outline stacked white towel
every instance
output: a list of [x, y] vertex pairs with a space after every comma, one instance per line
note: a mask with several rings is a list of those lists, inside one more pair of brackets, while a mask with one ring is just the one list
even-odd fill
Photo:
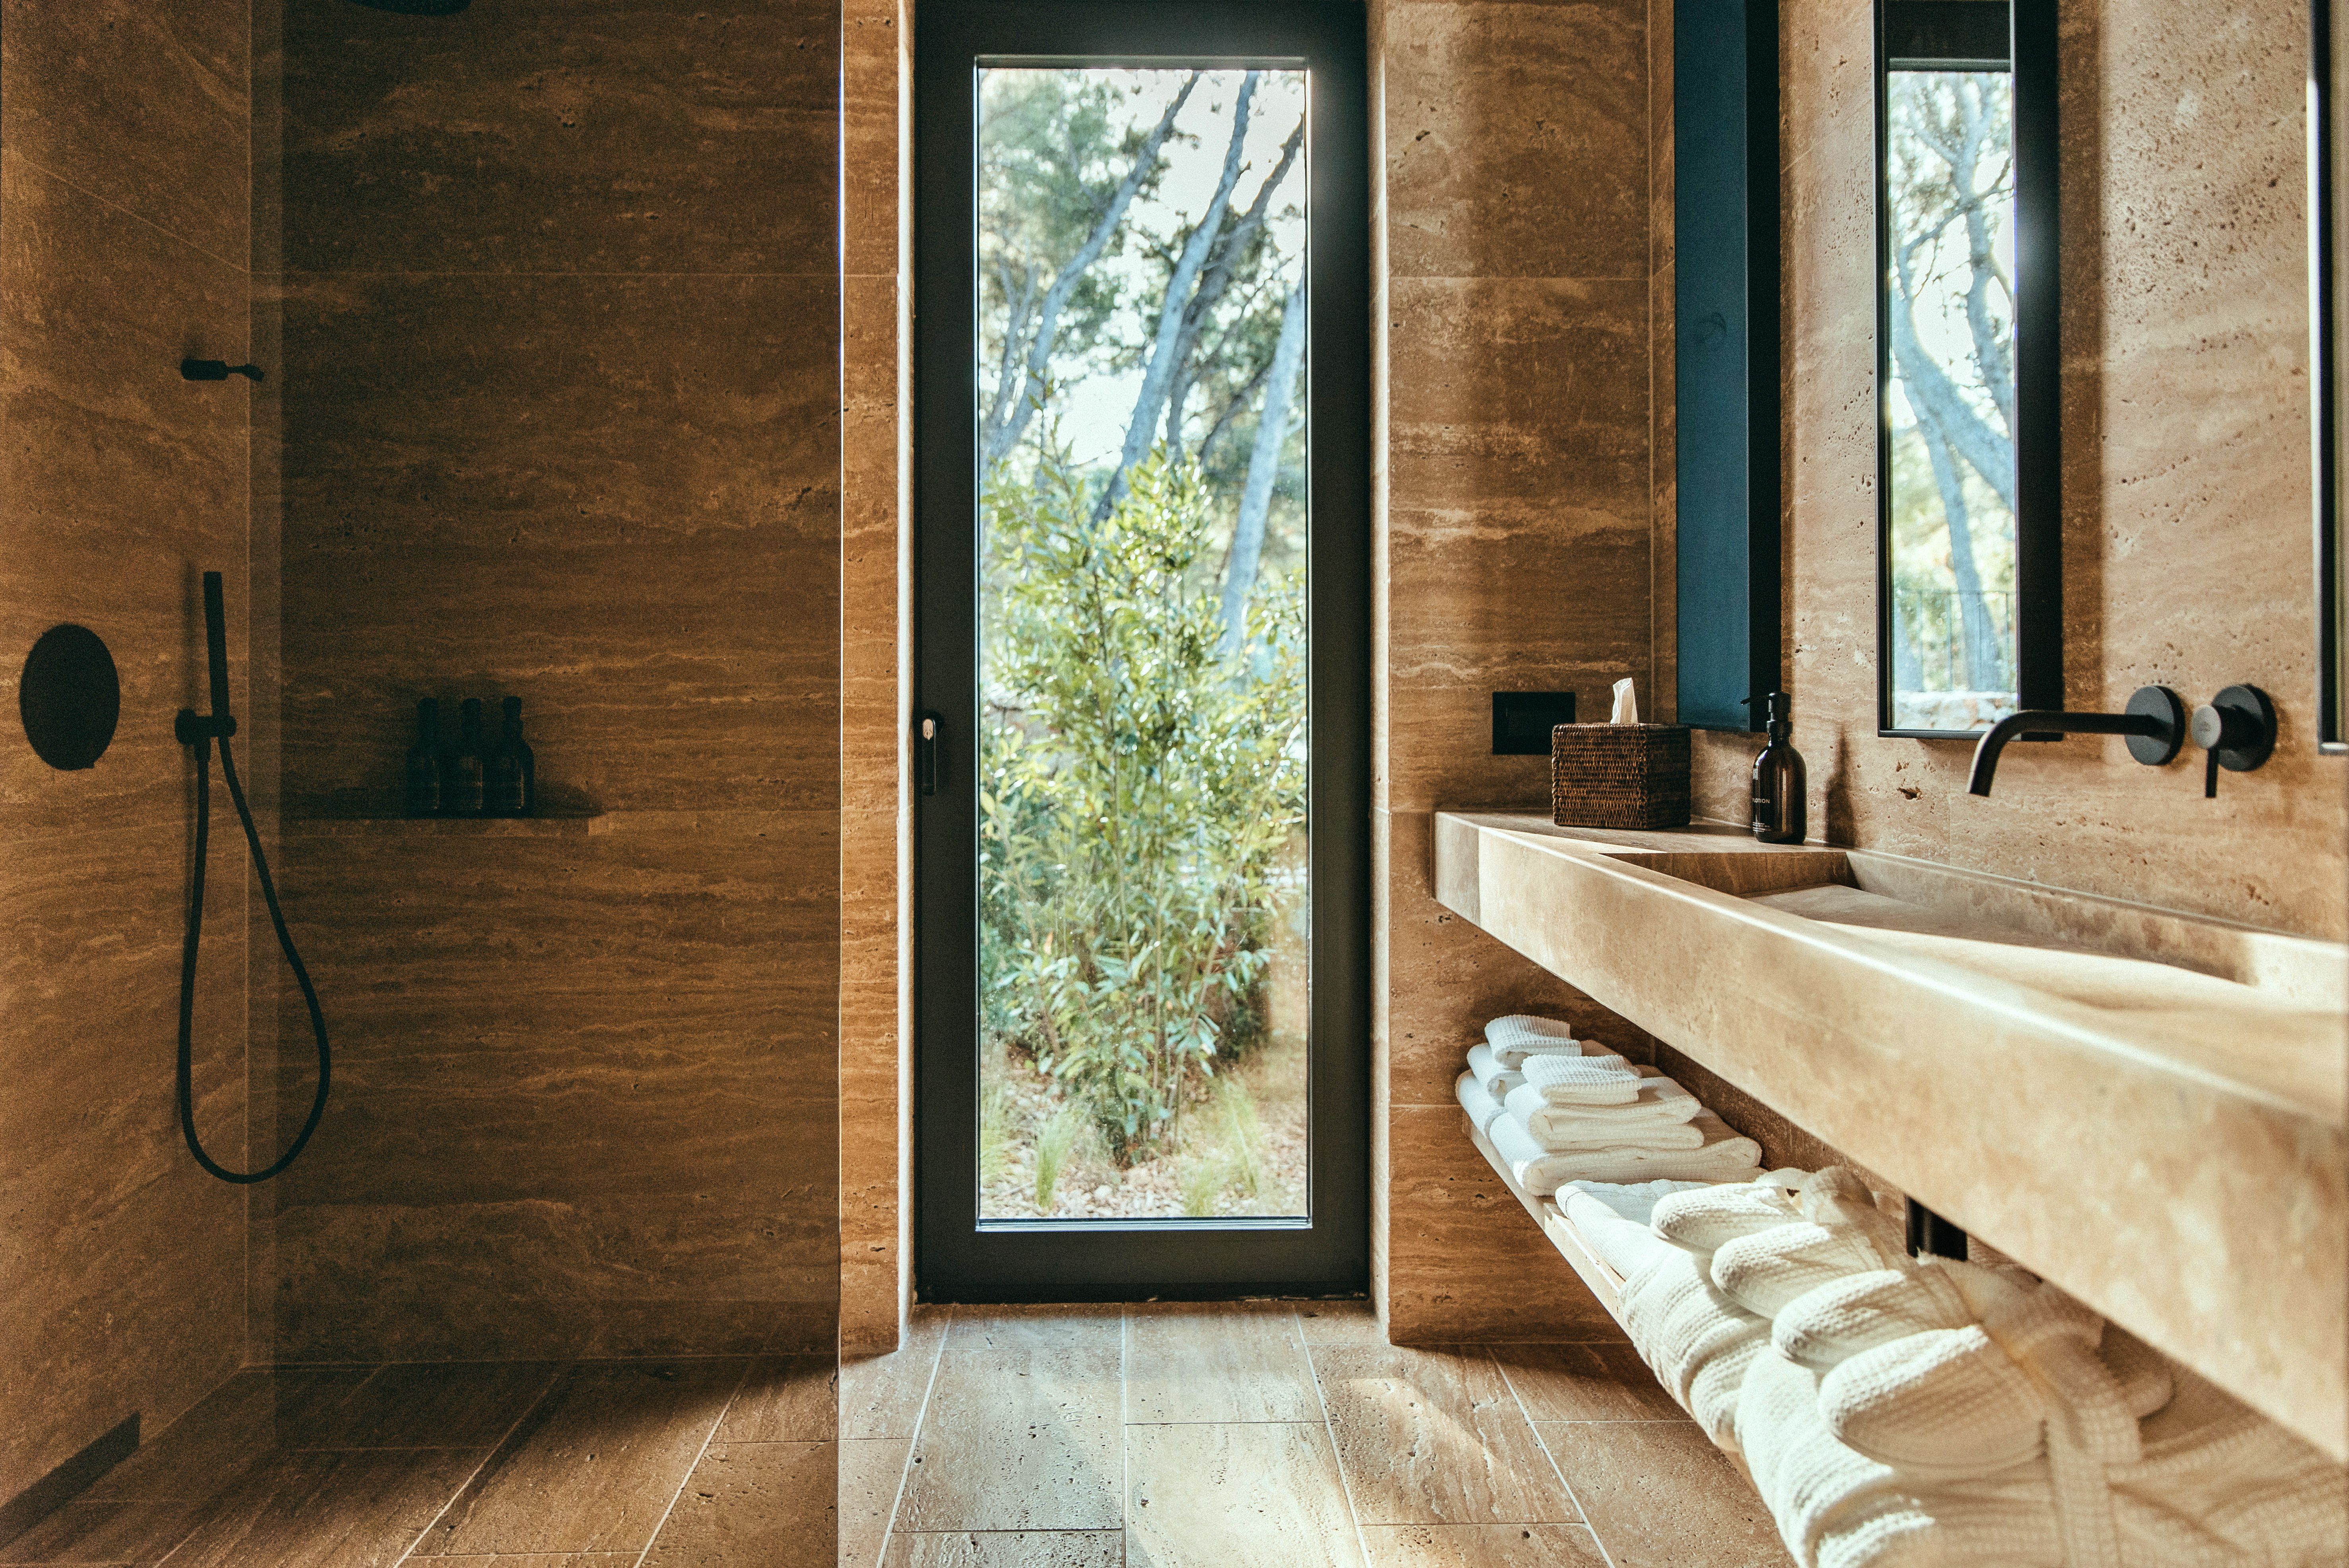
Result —
[[1527, 1015], [1509, 1015], [1486, 1025], [1485, 1040], [1468, 1052], [1468, 1069], [1455, 1086], [1455, 1095], [1479, 1130], [1489, 1137], [1522, 1187], [1546, 1197], [1571, 1179], [1613, 1183], [1672, 1181], [1698, 1183], [1747, 1180], [1758, 1173], [1759, 1146], [1723, 1125], [1675, 1081], [1616, 1054], [1576, 1041], [1565, 1022]]
[[1500, 1068], [1520, 1070], [1528, 1059], [1541, 1056], [1580, 1056], [1582, 1047], [1573, 1039], [1569, 1026], [1563, 1021], [1533, 1016], [1512, 1015], [1493, 1020], [1485, 1027], [1485, 1041]]
[[1543, 1148], [1516, 1115], [1504, 1113], [1486, 1131], [1520, 1185], [1539, 1195], [1551, 1195], [1568, 1181], [1578, 1179], [1611, 1182], [1638, 1182], [1661, 1179], [1697, 1181], [1736, 1181], [1754, 1174], [1760, 1151], [1755, 1142], [1736, 1133], [1709, 1111], [1701, 1111], [1691, 1123], [1701, 1134], [1700, 1145], [1694, 1149], [1581, 1148], [1557, 1153]]
[[1490, 1045], [1480, 1043], [1469, 1051], [1467, 1057], [1469, 1070], [1475, 1075], [1489, 1095], [1496, 1100], [1505, 1099], [1507, 1094], [1526, 1080], [1521, 1071], [1500, 1066]]
[[1568, 1201], [1568, 1190], [1605, 1205], [1619, 1217], [1648, 1230], [1657, 1202], [1676, 1192], [1711, 1189], [1713, 1182], [1661, 1180], [1634, 1183], [1618, 1183], [1577, 1180], [1566, 1183], [1557, 1195], [1561, 1202]]
[[1541, 1086], [1529, 1081], [1511, 1091], [1504, 1102], [1542, 1146], [1556, 1150], [1587, 1147], [1698, 1148], [1704, 1139], [1690, 1125], [1703, 1107], [1670, 1078], [1651, 1077], [1635, 1080], [1633, 1099], [1622, 1103], [1599, 1106], [1553, 1103]]
[[1503, 1104], [1494, 1098], [1473, 1070], [1463, 1073], [1455, 1084], [1455, 1096], [1480, 1132], [1488, 1132], [1495, 1122], [1503, 1117]]

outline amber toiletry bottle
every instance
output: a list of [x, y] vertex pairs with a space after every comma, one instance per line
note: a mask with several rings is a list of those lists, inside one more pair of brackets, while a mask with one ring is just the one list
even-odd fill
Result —
[[461, 706], [460, 736], [459, 746], [443, 778], [443, 814], [462, 817], [481, 817], [484, 808], [484, 765], [481, 700], [468, 697]]
[[1803, 843], [1806, 830], [1806, 784], [1804, 760], [1791, 743], [1790, 696], [1783, 692], [1771, 692], [1765, 697], [1767, 744], [1754, 762], [1752, 779], [1752, 828], [1756, 840], [1770, 843]]
[[534, 757], [522, 737], [521, 698], [510, 696], [503, 699], [502, 733], [486, 760], [485, 781], [488, 814], [502, 817], [522, 817], [534, 814]]
[[437, 699], [425, 698], [417, 703], [418, 736], [405, 760], [405, 813], [411, 818], [438, 816], [441, 801], [442, 742]]

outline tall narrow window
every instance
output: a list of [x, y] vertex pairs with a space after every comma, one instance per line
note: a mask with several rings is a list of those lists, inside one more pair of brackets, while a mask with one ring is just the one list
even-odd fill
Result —
[[1884, 10], [1882, 202], [1886, 549], [1890, 662], [1887, 728], [1908, 734], [1983, 730], [2018, 707], [2017, 517], [2013, 96], [2004, 6], [1912, 6], [1891, 0]]
[[1042, 3], [926, 6], [917, 69], [918, 687], [938, 738], [937, 791], [923, 799], [917, 840], [919, 1273], [926, 1294], [957, 1298], [1357, 1284], [1365, 1261], [1361, 866], [1365, 852], [1365, 257], [1359, 12], [1306, 4], [1124, 5]]
[[1192, 1217], [1306, 1213], [1309, 901], [1306, 603], [1309, 428], [1299, 394], [1306, 368], [1305, 74], [1301, 71], [996, 67], [979, 73], [980, 673], [982, 1218]]

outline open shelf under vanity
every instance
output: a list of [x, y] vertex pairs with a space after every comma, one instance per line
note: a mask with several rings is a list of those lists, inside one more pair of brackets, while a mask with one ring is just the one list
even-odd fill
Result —
[[[2349, 947], [1867, 851], [1761, 844], [1726, 826], [1645, 833], [1560, 828], [1532, 813], [1443, 811], [1436, 815], [1435, 878], [1439, 903], [1803, 1130], [2334, 1457], [2349, 1456], [2349, 1042], [2342, 1028]], [[1464, 1115], [1462, 1127], [1602, 1305], [1619, 1316], [1618, 1280], [1555, 1204], [1523, 1191]]]

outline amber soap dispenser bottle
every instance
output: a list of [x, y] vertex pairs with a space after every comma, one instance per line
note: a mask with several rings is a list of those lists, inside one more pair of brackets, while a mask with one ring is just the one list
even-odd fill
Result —
[[1804, 760], [1791, 743], [1791, 697], [1785, 692], [1771, 692], [1765, 697], [1767, 744], [1754, 762], [1752, 778], [1752, 828], [1755, 839], [1767, 843], [1802, 843], [1806, 832], [1806, 782]]

